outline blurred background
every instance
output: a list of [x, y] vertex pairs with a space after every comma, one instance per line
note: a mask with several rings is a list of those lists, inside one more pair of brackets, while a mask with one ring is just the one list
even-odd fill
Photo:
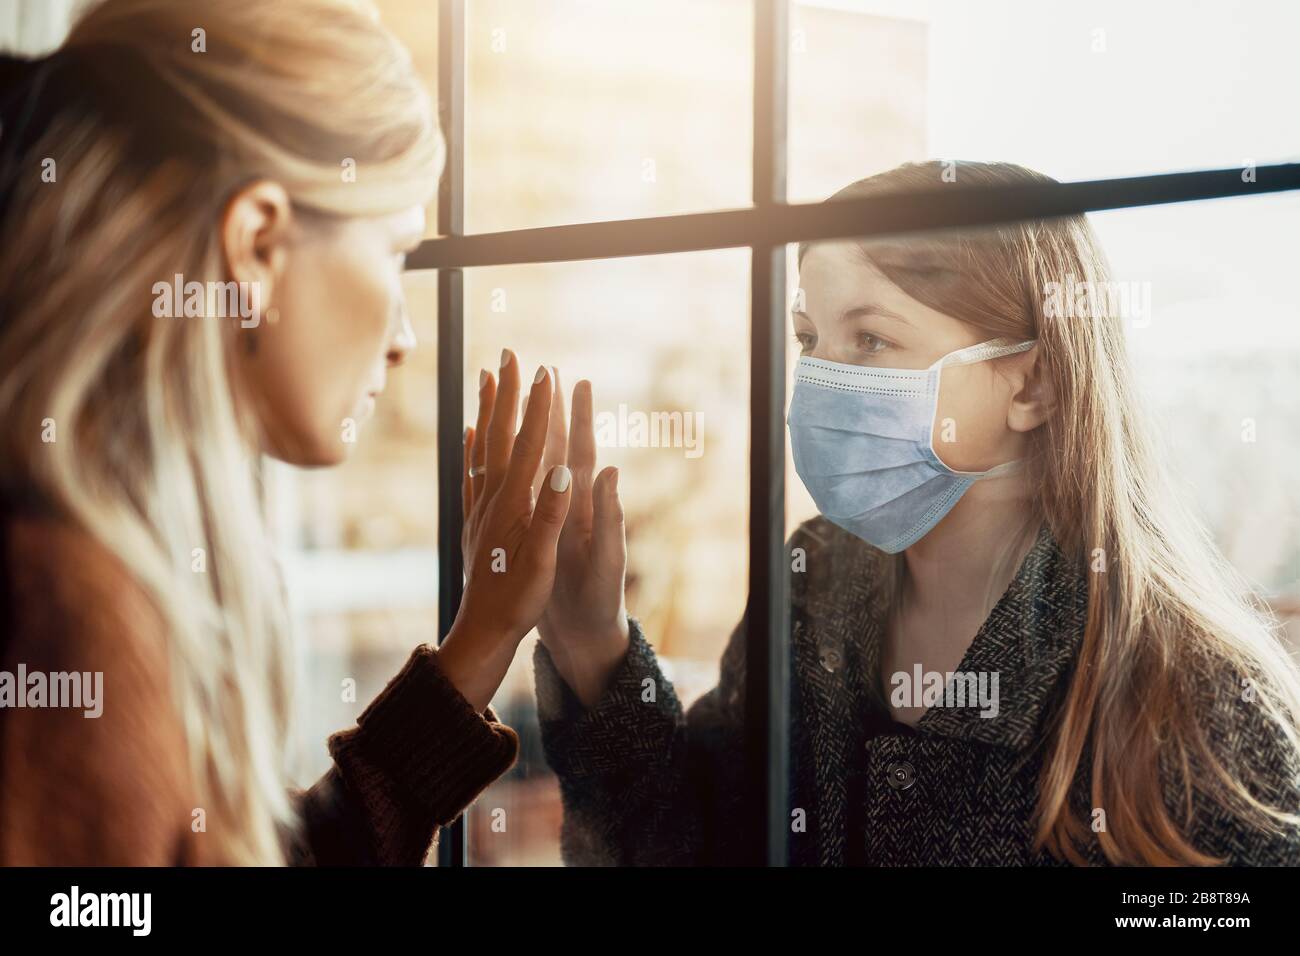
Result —
[[[1299, 6], [1289, 2], [1001, 2], [792, 2], [790, 13], [789, 199], [816, 202], [852, 181], [911, 159], [1009, 160], [1067, 180], [1299, 160]], [[466, 414], [474, 415], [479, 368], [495, 369], [503, 346], [517, 350], [524, 369], [555, 364], [567, 391], [581, 377], [593, 381], [597, 414], [679, 412], [695, 426], [695, 447], [602, 447], [602, 462], [619, 465], [630, 547], [629, 600], [686, 704], [716, 682], [718, 657], [744, 606], [747, 566], [749, 250], [466, 271]], [[748, 0], [469, 0], [467, 20], [466, 231], [477, 232], [746, 206], [751, 194], [752, 9]], [[1093, 215], [1117, 279], [1149, 291], [1150, 309], [1130, 320], [1130, 340], [1176, 474], [1233, 562], [1272, 599], [1293, 641], [1300, 640], [1300, 304], [1294, 287], [1300, 195], [1277, 195]], [[304, 785], [326, 769], [325, 736], [351, 723], [418, 644], [437, 636], [435, 274], [410, 273], [407, 288], [420, 347], [391, 383], [371, 429], [346, 468], [311, 473], [272, 465], [272, 507], [304, 649], [295, 772]], [[533, 698], [530, 636], [494, 705], [524, 741], [520, 762], [469, 811], [469, 856], [473, 865], [559, 864], [560, 795], [541, 754]], [[0, 5], [0, 45], [39, 53], [59, 42], [76, 2], [20, 0]], [[430, 0], [376, 0], [383, 17], [406, 43], [432, 90], [437, 80], [437, 9]], [[790, 527], [816, 513], [790, 466], [787, 480]], [[505, 832], [491, 827], [494, 810], [505, 810]], [[355, 700], [339, 691], [347, 678], [357, 681]]]

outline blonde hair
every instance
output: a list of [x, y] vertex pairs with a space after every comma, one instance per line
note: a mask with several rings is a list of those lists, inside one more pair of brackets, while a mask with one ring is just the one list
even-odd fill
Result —
[[[1070, 319], [1048, 317], [1049, 284], [1074, 281], [1094, 290], [1109, 279], [1109, 267], [1085, 216], [904, 237], [864, 239], [862, 252], [873, 265], [914, 299], [994, 336], [1037, 340], [1042, 373], [1056, 404], [1051, 418], [1033, 433], [1027, 487], [1040, 489], [1034, 508], [1072, 566], [1087, 570], [1100, 555], [1106, 570], [1088, 574], [1087, 616], [1081, 649], [1063, 704], [1054, 716], [1039, 791], [1035, 845], [1076, 864], [1086, 861], [1081, 850], [1094, 834], [1069, 800], [1082, 761], [1089, 760], [1091, 807], [1106, 808], [1106, 828], [1094, 835], [1110, 862], [1153, 865], [1204, 865], [1221, 863], [1189, 842], [1194, 790], [1265, 831], [1300, 823], [1294, 808], [1278, 807], [1257, 796], [1278, 789], [1240, 759], [1224, 758], [1207, 732], [1210, 713], [1250, 682], [1260, 718], [1292, 752], [1300, 751], [1300, 673], [1279, 639], [1277, 622], [1221, 554], [1202, 525], [1173, 491], [1130, 367], [1122, 324], [1106, 295], [1094, 298], [1088, 315]], [[849, 185], [832, 200], [939, 188], [943, 163], [908, 164]], [[1011, 163], [960, 163], [954, 187], [1052, 182], [1051, 178]], [[1168, 771], [1180, 791], [1181, 819], [1172, 816], [1159, 771]], [[902, 572], [899, 554], [885, 573], [896, 580]]]
[[[5, 422], [0, 484], [9, 493], [34, 496], [115, 553], [156, 604], [167, 626], [174, 688], [198, 791], [218, 860], [235, 864], [283, 863], [283, 837], [297, 825], [286, 788], [285, 741], [290, 723], [293, 660], [284, 595], [261, 509], [255, 422], [232, 381], [232, 323], [153, 318], [150, 289], [178, 273], [201, 282], [226, 280], [216, 224], [231, 192], [256, 179], [279, 181], [295, 206], [330, 216], [381, 215], [430, 200], [442, 165], [442, 145], [430, 103], [405, 52], [367, 4], [345, 0], [209, 0], [106, 0], [89, 8], [60, 49], [37, 70], [48, 92], [70, 77], [13, 165], [20, 172], [3, 187], [0, 350], [0, 419]], [[44, 158], [55, 161], [56, 182], [40, 181]], [[57, 440], [43, 443], [41, 430], [52, 422]]]

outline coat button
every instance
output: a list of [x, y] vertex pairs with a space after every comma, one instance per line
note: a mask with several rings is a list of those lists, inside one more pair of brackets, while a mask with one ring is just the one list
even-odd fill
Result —
[[890, 764], [887, 769], [887, 777], [891, 787], [901, 791], [909, 789], [915, 782], [915, 771], [913, 766], [904, 760]]
[[825, 647], [820, 650], [820, 660], [821, 664], [826, 671], [832, 673], [842, 664], [842, 658], [840, 652], [836, 649], [832, 647]]

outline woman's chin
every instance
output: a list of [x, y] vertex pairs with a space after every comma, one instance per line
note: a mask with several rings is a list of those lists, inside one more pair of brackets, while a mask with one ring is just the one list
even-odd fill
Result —
[[275, 442], [263, 449], [265, 453], [279, 461], [299, 468], [314, 468], [335, 466], [348, 460], [352, 455], [361, 435], [363, 423], [355, 419], [345, 419], [337, 432], [313, 436], [300, 436], [292, 440]]

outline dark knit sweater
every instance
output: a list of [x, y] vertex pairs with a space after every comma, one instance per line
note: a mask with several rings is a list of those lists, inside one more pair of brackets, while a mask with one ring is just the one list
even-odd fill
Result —
[[[955, 670], [1000, 674], [999, 715], [983, 718], [975, 707], [930, 707], [912, 732], [886, 726], [873, 735], [863, 732], [875, 704], [860, 692], [860, 675], [878, 675], [886, 606], [879, 570], [882, 554], [821, 517], [804, 524], [787, 544], [805, 549], [807, 572], [792, 574], [791, 811], [806, 811], [806, 829], [790, 833], [790, 855], [794, 865], [1049, 865], [1059, 861], [1034, 847], [1033, 815], [1046, 740], [1079, 655], [1088, 603], [1084, 564], [1065, 558], [1045, 526]], [[560, 780], [565, 809], [561, 846], [566, 862], [584, 864], [730, 864], [745, 861], [744, 806], [744, 620], [740, 621], [722, 657], [719, 684], [684, 712], [637, 621], [632, 623], [630, 650], [595, 707], [586, 711], [560, 676], [544, 645], [538, 643], [534, 661], [544, 748]], [[1241, 699], [1241, 676], [1225, 672], [1206, 682], [1202, 714], [1218, 756], [1258, 776], [1257, 795], [1300, 811], [1300, 760], [1261, 709]], [[1300, 864], [1300, 827], [1260, 830], [1226, 813], [1198, 789], [1190, 817], [1184, 819], [1182, 791], [1169, 782], [1165, 801], [1197, 848], [1235, 864]], [[1074, 785], [1074, 804], [1086, 822], [1092, 820], [1086, 752]], [[1085, 852], [1092, 863], [1106, 862], [1094, 837]]]
[[[192, 810], [201, 805], [190, 778], [186, 737], [171, 700], [166, 635], [157, 613], [117, 560], [85, 535], [47, 517], [0, 512], [0, 670], [15, 674], [20, 663], [28, 672], [103, 671], [103, 716], [87, 719], [79, 709], [0, 708], [0, 865], [162, 865], [224, 863], [210, 833], [191, 830]], [[328, 738], [333, 767], [307, 791], [291, 794], [303, 821], [299, 832], [285, 837], [286, 860], [297, 865], [421, 864], [441, 828], [456, 819], [484, 788], [513, 765], [518, 753], [518, 736], [488, 708], [478, 714], [441, 671], [436, 647], [416, 647], [401, 671], [363, 712], [356, 726]]]

